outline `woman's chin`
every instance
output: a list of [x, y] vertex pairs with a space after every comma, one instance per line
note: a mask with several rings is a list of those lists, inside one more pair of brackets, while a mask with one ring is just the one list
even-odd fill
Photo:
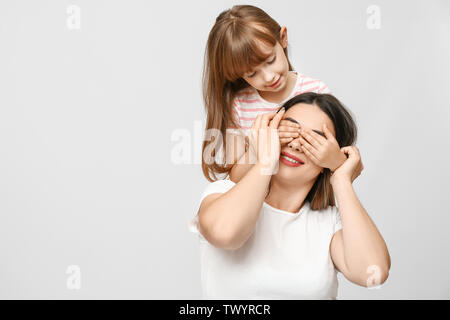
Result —
[[292, 180], [293, 181], [301, 179], [303, 180], [303, 175], [302, 173], [293, 171], [296, 169], [298, 170], [299, 168], [288, 167], [280, 163], [278, 169], [277, 173], [273, 176], [280, 180], [288, 181]]
[[289, 181], [294, 181], [301, 184], [306, 183], [316, 178], [320, 172], [317, 173], [315, 177], [311, 175], [313, 168], [308, 169], [307, 164], [296, 167], [289, 166], [285, 164], [280, 161], [277, 173], [273, 177], [282, 181], [288, 182]]

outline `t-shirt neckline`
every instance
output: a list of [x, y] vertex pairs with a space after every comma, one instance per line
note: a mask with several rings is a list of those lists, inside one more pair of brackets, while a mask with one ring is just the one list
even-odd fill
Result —
[[304, 213], [309, 206], [309, 202], [307, 201], [305, 201], [301, 209], [296, 213], [289, 212], [284, 210], [278, 209], [270, 205], [264, 201], [262, 205], [269, 209], [278, 213], [279, 213], [291, 216], [298, 216]]
[[291, 71], [297, 75], [296, 82], [292, 90], [286, 99], [285, 99], [281, 102], [280, 103], [270, 102], [261, 97], [257, 89], [254, 88], [255, 91], [258, 98], [264, 102], [264, 103], [273, 105], [277, 105], [281, 106], [284, 102], [290, 99], [295, 92], [297, 88], [298, 84], [300, 80], [300, 76], [297, 71]]

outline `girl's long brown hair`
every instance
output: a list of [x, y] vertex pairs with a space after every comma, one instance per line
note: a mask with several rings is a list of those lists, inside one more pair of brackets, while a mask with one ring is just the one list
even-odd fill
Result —
[[[250, 86], [241, 76], [265, 61], [269, 56], [260, 50], [260, 42], [273, 46], [281, 42], [280, 35], [281, 26], [261, 9], [250, 5], [237, 5], [223, 12], [216, 18], [216, 21], [209, 34], [205, 54], [202, 80], [203, 98], [205, 106], [206, 118], [205, 133], [212, 129], [220, 130], [222, 138], [217, 141], [211, 142], [206, 134], [202, 146], [202, 171], [206, 178], [211, 182], [219, 179], [218, 174], [228, 174], [233, 164], [227, 164], [225, 160], [226, 156], [224, 151], [222, 159], [217, 159], [216, 149], [226, 150], [226, 128], [240, 128], [239, 122], [232, 110], [232, 104], [237, 92]], [[215, 143], [210, 155], [206, 154], [210, 148], [206, 149], [209, 143]], [[289, 66], [289, 71], [293, 70], [288, 58], [287, 46], [284, 50]], [[213, 160], [205, 162], [205, 158]]]

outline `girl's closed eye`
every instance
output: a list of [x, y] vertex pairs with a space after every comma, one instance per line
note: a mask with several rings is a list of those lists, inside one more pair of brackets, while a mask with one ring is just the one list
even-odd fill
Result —
[[273, 59], [271, 59], [273, 60], [267, 63], [270, 64], [271, 64], [275, 62], [277, 56], [275, 55]]
[[[274, 63], [277, 57], [276, 54], [272, 60], [267, 63], [270, 64]], [[248, 78], [252, 78], [255, 74], [256, 76], [256, 71], [250, 75], [248, 75]]]

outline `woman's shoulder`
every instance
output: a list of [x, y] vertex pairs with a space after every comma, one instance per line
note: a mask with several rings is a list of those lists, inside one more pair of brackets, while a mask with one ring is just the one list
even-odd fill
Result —
[[231, 180], [227, 178], [228, 179], [220, 179], [209, 183], [207, 187], [223, 187], [221, 188], [229, 187], [233, 187], [236, 183]]
[[200, 198], [201, 202], [207, 195], [215, 193], [225, 193], [233, 187], [236, 183], [228, 179], [220, 179], [222, 180], [217, 180], [213, 182], [210, 182], [205, 188]]

